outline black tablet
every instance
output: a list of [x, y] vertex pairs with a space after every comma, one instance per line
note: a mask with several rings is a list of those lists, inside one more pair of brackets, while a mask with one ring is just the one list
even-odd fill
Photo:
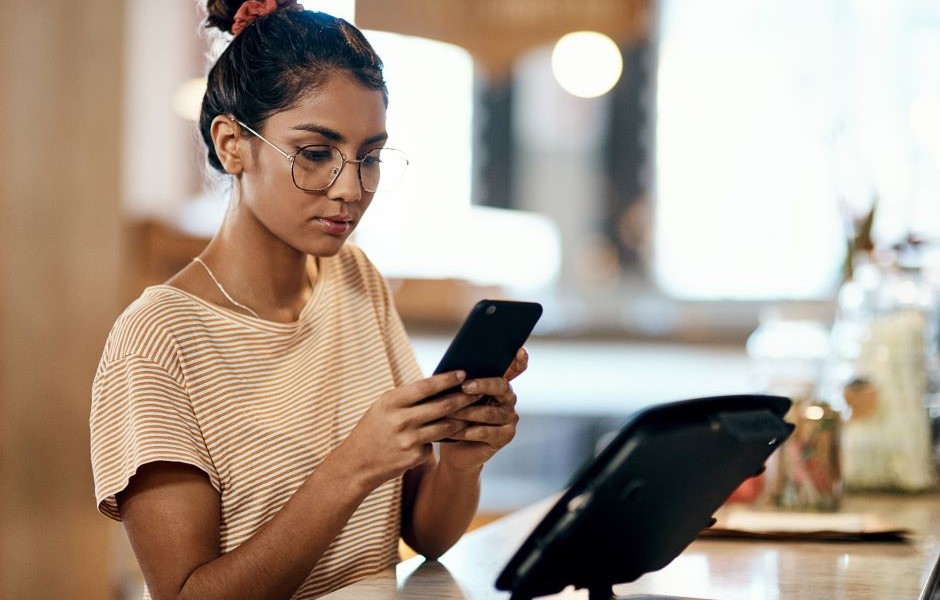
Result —
[[742, 481], [762, 471], [766, 459], [790, 434], [794, 427], [782, 419], [792, 403], [787, 398], [761, 395], [743, 395], [696, 399], [654, 406], [634, 414], [604, 450], [580, 470], [569, 487], [509, 561], [495, 583], [498, 589], [512, 591], [512, 599], [530, 598], [559, 592], [569, 585], [590, 590], [590, 598], [610, 598], [612, 585], [632, 581], [644, 574], [665, 567], [691, 543], [701, 530], [713, 524], [712, 516]]

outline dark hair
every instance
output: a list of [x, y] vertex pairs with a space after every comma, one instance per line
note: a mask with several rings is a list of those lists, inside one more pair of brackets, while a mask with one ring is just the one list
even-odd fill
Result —
[[[208, 73], [206, 94], [203, 99], [199, 123], [200, 133], [206, 145], [209, 164], [218, 171], [224, 172], [211, 138], [210, 127], [214, 118], [221, 114], [232, 114], [258, 132], [272, 114], [290, 107], [302, 96], [325, 82], [330, 75], [342, 71], [351, 75], [366, 87], [383, 92], [387, 103], [387, 90], [383, 76], [381, 59], [358, 29], [344, 20], [321, 12], [281, 9], [257, 19], [235, 36]], [[230, 33], [236, 12], [245, 0], [208, 0], [206, 25]]]

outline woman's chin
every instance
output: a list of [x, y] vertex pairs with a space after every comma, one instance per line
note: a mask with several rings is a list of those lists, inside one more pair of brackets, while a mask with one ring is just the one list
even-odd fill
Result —
[[348, 236], [339, 237], [329, 236], [329, 237], [318, 239], [314, 241], [306, 240], [297, 248], [308, 255], [326, 258], [334, 256], [339, 253], [348, 240]]

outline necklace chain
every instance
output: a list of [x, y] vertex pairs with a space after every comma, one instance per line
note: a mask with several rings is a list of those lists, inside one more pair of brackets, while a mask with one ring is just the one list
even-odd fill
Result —
[[235, 300], [225, 289], [209, 267], [198, 255], [193, 261], [201, 264], [224, 297], [233, 305], [246, 311], [256, 318], [260, 318], [257, 312], [256, 312], [247, 306]]

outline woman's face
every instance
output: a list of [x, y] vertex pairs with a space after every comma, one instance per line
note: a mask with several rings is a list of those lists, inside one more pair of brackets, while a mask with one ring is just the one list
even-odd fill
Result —
[[[250, 156], [240, 177], [241, 192], [239, 210], [249, 209], [256, 219], [275, 236], [298, 251], [315, 256], [331, 256], [336, 254], [357, 225], [371, 202], [373, 194], [361, 188], [357, 163], [347, 163], [333, 184], [323, 191], [311, 192], [300, 190], [293, 184], [290, 162], [273, 148], [246, 132], [245, 143], [250, 144]], [[294, 154], [303, 146], [319, 144], [336, 146], [347, 159], [355, 159], [374, 149], [383, 147], [387, 138], [385, 101], [382, 92], [367, 88], [348, 75], [340, 73], [333, 75], [314, 91], [303, 97], [292, 107], [270, 116], [259, 133], [288, 154]]]

